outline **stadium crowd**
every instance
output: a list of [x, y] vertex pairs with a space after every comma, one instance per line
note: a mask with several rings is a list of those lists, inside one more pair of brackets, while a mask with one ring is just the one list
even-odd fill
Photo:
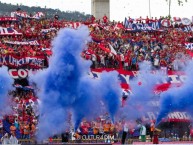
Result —
[[[18, 131], [20, 135], [19, 137], [23, 139], [27, 139], [32, 138], [35, 134], [36, 129], [38, 120], [38, 100], [32, 90], [25, 90], [17, 88], [16, 90], [9, 93], [10, 96], [12, 96], [10, 99], [10, 103], [12, 111], [8, 114], [5, 114], [1, 121], [2, 124], [1, 129], [1, 137], [5, 132], [10, 134], [11, 135], [16, 135], [16, 134]], [[7, 123], [5, 123], [6, 120]]]
[[[125, 29], [121, 23], [115, 23], [109, 22], [107, 29], [106, 23], [98, 26], [90, 26], [92, 39], [94, 40], [88, 44], [88, 48], [85, 52], [83, 56], [87, 59], [91, 59], [93, 63], [92, 68], [116, 68], [128, 70], [138, 70], [138, 64], [143, 61], [150, 61], [156, 69], [163, 67], [167, 67], [168, 70], [178, 70], [180, 69], [178, 61], [181, 58], [182, 54], [189, 58], [187, 49], [185, 43], [190, 41], [193, 36], [192, 30], [189, 32], [179, 31], [175, 28], [182, 27], [181, 25], [176, 25], [178, 26], [168, 28], [164, 28], [163, 31], [140, 31], [142, 32], [135, 31], [135, 32]], [[116, 26], [120, 26], [117, 29]]]
[[[139, 68], [138, 64], [143, 61], [150, 61], [154, 67], [153, 69], [166, 68], [169, 70], [180, 70], [186, 62], [184, 59], [190, 57], [191, 50], [187, 50], [185, 43], [190, 42], [193, 37], [193, 31], [186, 32], [184, 31], [179, 31], [175, 28], [184, 27], [182, 24], [174, 24], [167, 28], [163, 28], [163, 30], [147, 31], [131, 31], [125, 28], [122, 22], [109, 21], [105, 15], [102, 20], [96, 20], [93, 16], [85, 22], [70, 22], [65, 20], [61, 20], [56, 17], [52, 19], [42, 18], [38, 19], [20, 18], [16, 21], [0, 21], [0, 27], [7, 28], [11, 28], [18, 32], [18, 34], [10, 34], [0, 35], [0, 57], [6, 55], [11, 55], [17, 57], [31, 57], [40, 56], [45, 59], [45, 63], [43, 67], [48, 67], [48, 61], [47, 61], [52, 54], [51, 47], [51, 42], [56, 35], [58, 30], [61, 28], [67, 27], [76, 28], [82, 24], [88, 25], [92, 41], [88, 43], [88, 47], [82, 52], [81, 56], [86, 59], [89, 59], [93, 62], [91, 68], [109, 68], [129, 70], [138, 70]], [[20, 138], [25, 139], [33, 138], [37, 129], [38, 119], [37, 99], [38, 100], [33, 91], [26, 91], [19, 89], [15, 89], [17, 90], [9, 93], [12, 97], [12, 105], [13, 113], [9, 115], [5, 115], [4, 119], [10, 124], [9, 132], [5, 128], [1, 120], [1, 131], [2, 137], [5, 133], [5, 132], [15, 135], [17, 130], [20, 132], [21, 136]], [[113, 124], [107, 119], [102, 119], [102, 117], [92, 122], [82, 121], [79, 131], [74, 134], [77, 140], [79, 134], [95, 134], [104, 133], [113, 135], [120, 137], [120, 133], [123, 131], [124, 121], [117, 122]], [[157, 18], [148, 19], [148, 17], [144, 19], [141, 18], [134, 20], [129, 17], [128, 20], [132, 23], [149, 23], [158, 21]], [[134, 136], [134, 129], [136, 124], [129, 122], [130, 134]], [[28, 42], [30, 41], [36, 42], [33, 44], [25, 44], [20, 42]], [[160, 19], [164, 19], [161, 16]]]

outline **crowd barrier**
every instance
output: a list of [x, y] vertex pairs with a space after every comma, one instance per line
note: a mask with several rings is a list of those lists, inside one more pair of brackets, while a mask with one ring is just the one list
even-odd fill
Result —
[[[95, 144], [99, 145], [108, 144], [115, 144], [119, 142], [120, 144], [120, 139], [118, 140], [112, 140], [109, 142], [106, 140], [98, 139], [100, 140], [92, 139], [88, 139], [84, 140], [69, 140], [69, 142], [67, 143], [64, 144], [79, 144], [81, 143], [82, 144], [86, 143], [87, 144]], [[33, 144], [40, 144], [35, 141], [36, 140], [31, 139], [19, 139], [19, 143], [22, 145]], [[65, 143], [62, 143], [62, 139], [61, 138], [59, 139], [52, 139], [52, 141], [48, 140], [44, 142], [41, 143], [43, 144], [63, 144]], [[139, 139], [129, 139], [124, 143], [128, 144], [132, 144], [134, 142], [139, 142]]]
[[[85, 144], [98, 144], [102, 145], [103, 144], [108, 144], [106, 143], [110, 144], [112, 143], [113, 144], [120, 143], [121, 141], [121, 139], [110, 140], [112, 141], [108, 142], [107, 140], [101, 139], [86, 139], [84, 140], [70, 140], [68, 141], [70, 142], [64, 144], [78, 144], [82, 143], [81, 144], [87, 143]], [[176, 144], [183, 143], [189, 143], [191, 142], [193, 144], [192, 138], [191, 140], [187, 139], [182, 139], [180, 142], [178, 139], [170, 138], [171, 141], [169, 142], [160, 142], [160, 144], [167, 143], [169, 144], [174, 143], [178, 143]], [[19, 143], [22, 145], [33, 144], [40, 144], [38, 143], [33, 139], [19, 139]], [[65, 143], [62, 143], [62, 139], [60, 138], [58, 139], [53, 139], [50, 141], [51, 140], [47, 140], [41, 144], [63, 144]], [[131, 138], [127, 140], [126, 139], [125, 144], [137, 144], [141, 141], [137, 138]], [[149, 136], [148, 138], [147, 136], [146, 143], [151, 143]], [[145, 144], [144, 142], [143, 144]]]

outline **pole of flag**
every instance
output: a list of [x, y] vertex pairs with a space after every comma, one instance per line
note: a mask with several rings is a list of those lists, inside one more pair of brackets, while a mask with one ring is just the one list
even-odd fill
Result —
[[170, 12], [171, 4], [171, 0], [169, 0], [169, 19], [171, 17]]
[[151, 0], [149, 0], [149, 16], [151, 19]]

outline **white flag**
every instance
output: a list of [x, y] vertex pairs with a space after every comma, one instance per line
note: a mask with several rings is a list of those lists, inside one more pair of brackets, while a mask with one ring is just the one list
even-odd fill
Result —
[[109, 46], [111, 50], [111, 54], [112, 53], [116, 55], [117, 55], [117, 53], [110, 43], [109, 42]]

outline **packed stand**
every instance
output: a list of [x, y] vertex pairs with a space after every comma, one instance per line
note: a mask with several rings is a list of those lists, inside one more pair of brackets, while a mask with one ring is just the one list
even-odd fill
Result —
[[[185, 42], [192, 42], [193, 34], [192, 30], [187, 32], [178, 30], [178, 28], [185, 27], [180, 24], [171, 25], [172, 27], [167, 28], [163, 28], [163, 30], [157, 31], [132, 31], [124, 28], [124, 27], [121, 23], [109, 22], [107, 23], [100, 23], [96, 25], [90, 25], [91, 34], [93, 41], [88, 44], [88, 48], [84, 51], [83, 55], [86, 59], [90, 59], [93, 63], [92, 68], [110, 68], [130, 70], [138, 70], [139, 67], [138, 64], [143, 61], [150, 61], [154, 68], [152, 69], [165, 68], [165, 67], [169, 70], [180, 70], [185, 64], [186, 60], [183, 59], [189, 59], [189, 52], [186, 47]], [[142, 23], [149, 23], [146, 18], [142, 20], [139, 21], [145, 21]], [[156, 18], [150, 20], [154, 21], [158, 21]], [[140, 23], [136, 19], [136, 22], [131, 23]], [[183, 63], [181, 65], [179, 61]]]
[[[174, 25], [169, 28], [165, 28], [164, 31], [138, 31], [136, 32], [126, 29], [122, 23], [118, 22], [110, 22], [105, 15], [102, 20], [97, 20], [92, 16], [90, 19], [84, 22], [69, 22], [64, 20], [60, 20], [56, 18], [50, 19], [42, 18], [44, 19], [33, 19], [23, 18], [16, 21], [0, 21], [0, 27], [7, 28], [12, 28], [19, 33], [18, 34], [8, 35], [0, 35], [0, 56], [11, 55], [18, 58], [29, 57], [44, 57], [45, 62], [42, 68], [48, 67], [48, 58], [52, 55], [51, 46], [51, 42], [56, 35], [59, 29], [66, 27], [77, 29], [82, 24], [87, 25], [90, 31], [90, 36], [92, 37], [92, 41], [88, 43], [88, 47], [80, 54], [86, 59], [93, 61], [91, 68], [108, 68], [129, 70], [130, 71], [139, 69], [139, 63], [145, 61], [151, 62], [154, 67], [153, 69], [166, 68], [170, 70], [180, 70], [186, 62], [191, 51], [186, 50], [185, 43], [190, 41], [193, 36], [193, 32], [178, 31], [176, 28], [183, 27], [183, 25]], [[13, 98], [12, 104], [13, 114], [11, 115], [5, 116], [3, 120], [5, 120], [10, 124], [9, 131], [10, 134], [15, 135], [17, 129], [21, 137], [19, 138], [26, 139], [33, 138], [37, 129], [38, 116], [37, 107], [37, 98], [33, 91], [16, 90], [10, 93]], [[110, 120], [109, 120], [102, 117], [92, 122], [83, 121], [81, 124], [78, 132], [71, 131], [71, 139], [79, 140], [79, 135], [84, 135], [93, 134], [91, 135], [106, 134], [113, 135], [120, 139], [120, 134], [122, 131], [125, 122], [122, 120], [113, 124]], [[148, 19], [150, 18], [134, 20], [129, 18], [127, 19], [132, 23], [149, 23], [158, 21], [157, 18]], [[135, 137], [134, 131], [136, 123], [129, 122], [131, 136]], [[2, 136], [7, 131], [3, 129], [3, 123], [0, 124]], [[28, 66], [24, 68], [33, 69]], [[26, 43], [31, 41], [34, 43]]]
[[[97, 20], [92, 16], [90, 19], [84, 22], [68, 22], [64, 20], [52, 19], [22, 19], [18, 21], [6, 21], [0, 22], [0, 27], [12, 28], [23, 35], [9, 35], [7, 36], [1, 35], [0, 52], [1, 55], [9, 55], [9, 54], [20, 57], [29, 56], [42, 56], [45, 60], [45, 66], [48, 67], [48, 57], [52, 55], [51, 48], [51, 41], [56, 35], [57, 31], [61, 28], [67, 27], [76, 28], [83, 24], [87, 25], [89, 27], [92, 40], [88, 45], [88, 49], [85, 49], [81, 55], [87, 59], [90, 59], [93, 63], [92, 68], [110, 68], [130, 70], [138, 70], [138, 64], [143, 61], [150, 61], [156, 69], [162, 67], [166, 67], [170, 70], [176, 70], [181, 69], [176, 65], [178, 60], [179, 54], [184, 54], [186, 57], [188, 53], [185, 47], [185, 43], [190, 41], [193, 36], [192, 31], [184, 32], [186, 31], [180, 31], [176, 28], [182, 28], [185, 26], [181, 24], [174, 24], [169, 27], [163, 29], [163, 31], [130, 31], [124, 27], [123, 23], [112, 21], [114, 22], [109, 21], [105, 15], [102, 20]], [[159, 19], [155, 18], [149, 19], [148, 17], [144, 19], [141, 18], [134, 20], [129, 17], [128, 20], [131, 23], [147, 23], [160, 21], [162, 18]], [[13, 44], [9, 42], [18, 42], [33, 41], [37, 43], [28, 45], [29, 44]]]
[[38, 116], [38, 100], [36, 96], [34, 94], [32, 90], [28, 90], [28, 91], [20, 89], [16, 89], [16, 90], [9, 93], [10, 96], [12, 97], [10, 101], [11, 103], [11, 105], [12, 111], [8, 113], [9, 114], [4, 116], [4, 118], [0, 121], [6, 126], [2, 126], [1, 134], [9, 133], [11, 135], [17, 136], [18, 138], [23, 139], [32, 139], [34, 136], [37, 128]]

